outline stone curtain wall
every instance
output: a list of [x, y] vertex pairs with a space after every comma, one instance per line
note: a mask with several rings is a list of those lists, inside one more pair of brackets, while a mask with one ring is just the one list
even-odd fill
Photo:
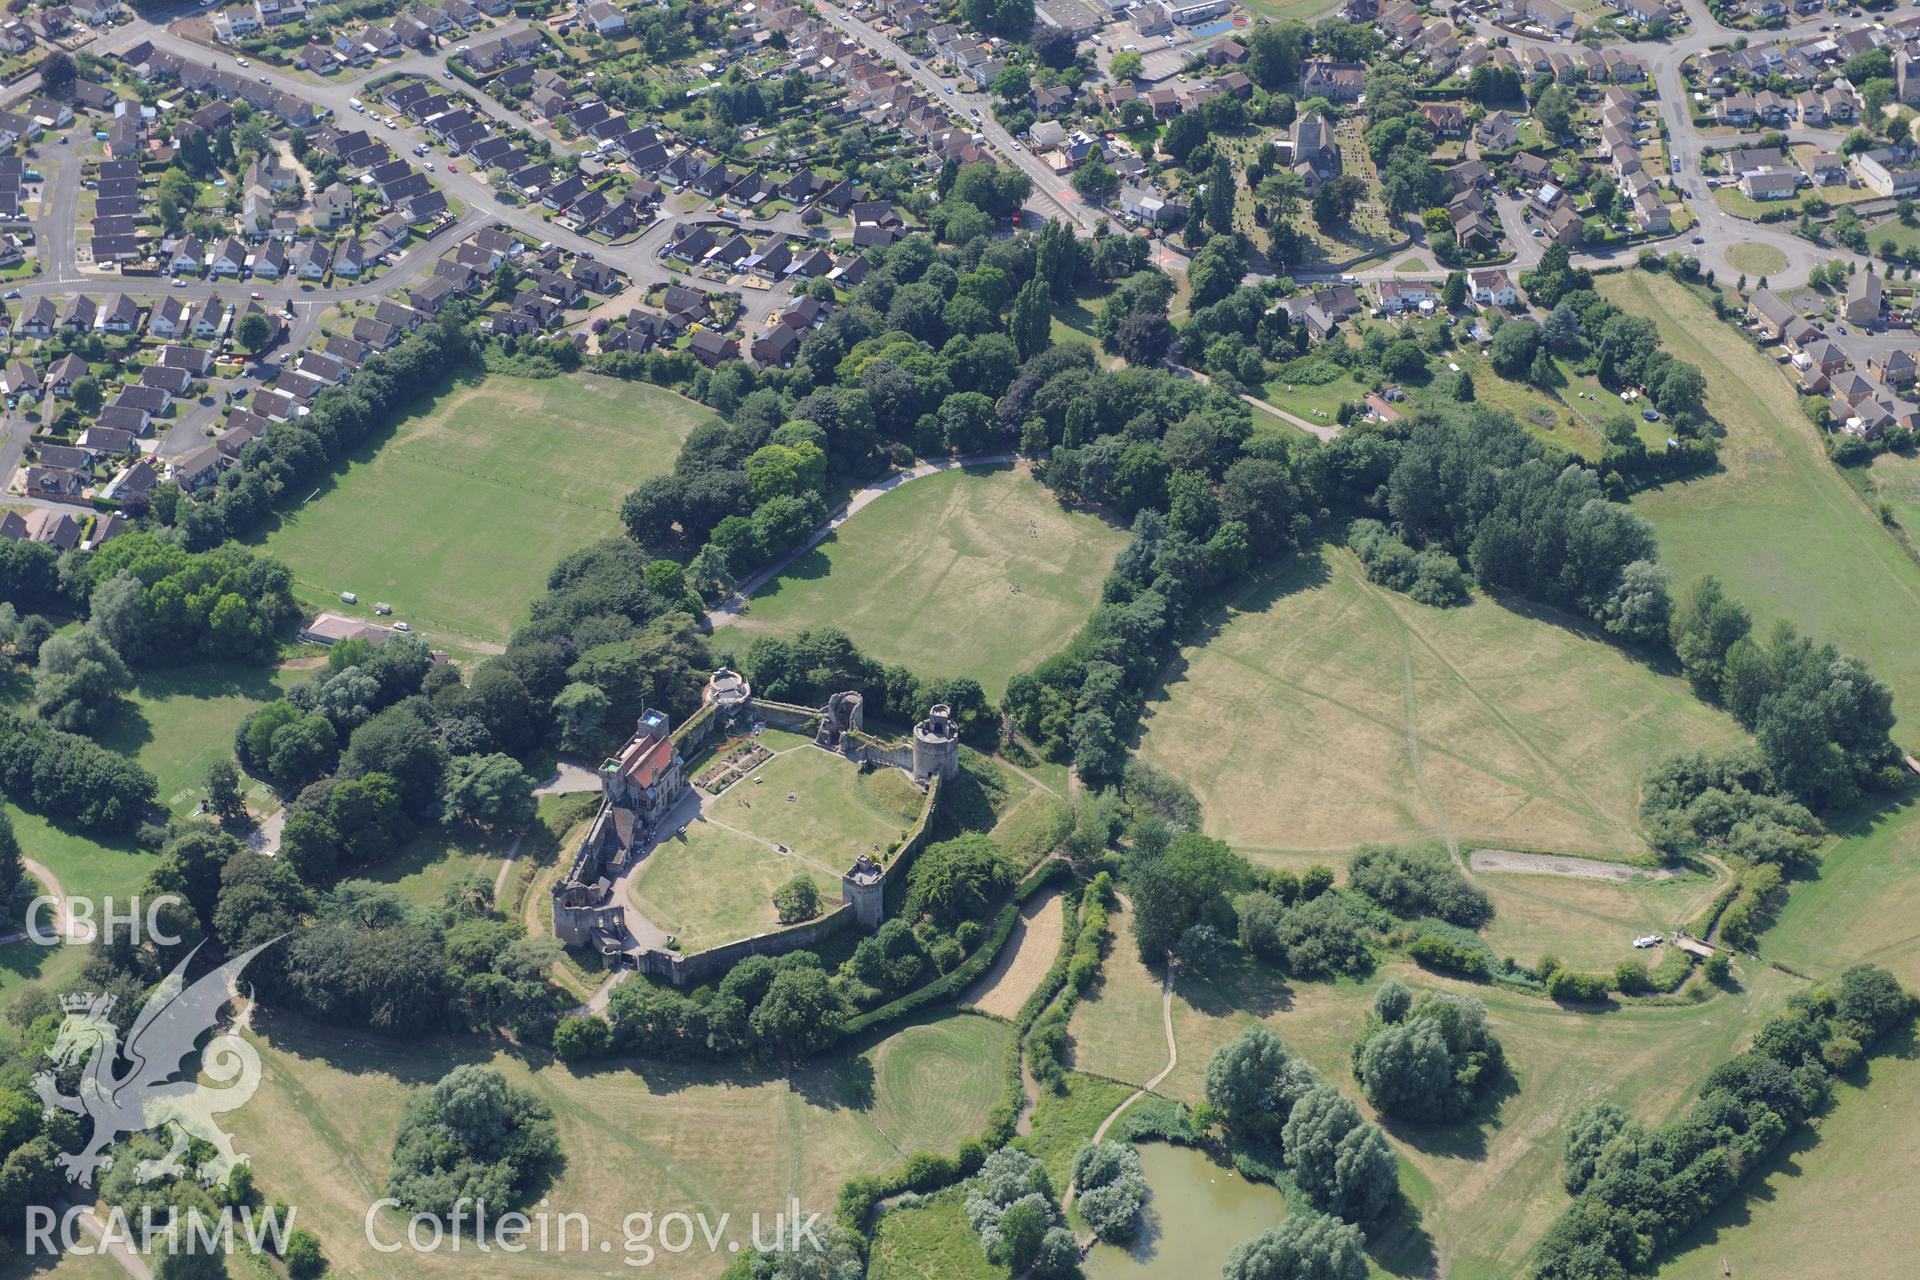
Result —
[[[660, 950], [645, 951], [636, 958], [636, 967], [642, 974], [666, 978], [678, 987], [720, 976], [741, 960], [752, 955], [779, 955], [805, 948], [855, 925], [856, 913], [851, 902], [845, 902], [820, 918], [686, 954]], [[905, 876], [916, 856], [929, 841], [941, 793], [941, 779], [932, 778], [919, 817], [889, 857], [881, 877], [889, 911], [896, 910], [905, 893]], [[773, 703], [776, 716], [805, 715], [817, 722], [820, 713]], [[761, 715], [767, 724], [776, 725], [772, 715]], [[689, 730], [700, 719], [698, 715], [687, 723]], [[764, 712], [768, 705], [756, 702], [755, 708]]]

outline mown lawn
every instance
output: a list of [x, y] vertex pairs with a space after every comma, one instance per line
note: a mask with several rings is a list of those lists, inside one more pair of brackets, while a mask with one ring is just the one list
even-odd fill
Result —
[[901, 663], [929, 677], [963, 675], [979, 680], [991, 700], [999, 698], [1009, 678], [1058, 650], [1086, 619], [1126, 533], [1097, 517], [1064, 509], [1023, 467], [954, 470], [912, 481], [874, 501], [751, 598], [739, 643], [761, 629], [787, 635], [809, 627], [839, 628], [875, 660]]
[[630, 884], [647, 918], [677, 937], [680, 950], [691, 952], [780, 927], [770, 896], [777, 887], [801, 875], [812, 879], [819, 890], [824, 911], [839, 903], [839, 873], [792, 855], [783, 855], [759, 841], [701, 819], [689, 822], [682, 831], [659, 841], [649, 850]]
[[[159, 802], [177, 815], [191, 812], [204, 797], [207, 768], [219, 759], [232, 757], [235, 731], [251, 712], [283, 695], [288, 689], [315, 677], [313, 670], [229, 663], [203, 663], [187, 667], [142, 671], [126, 707], [100, 737], [101, 745], [133, 758], [157, 778]], [[257, 808], [275, 803], [265, 785], [249, 785], [249, 801]]]
[[390, 857], [370, 867], [345, 869], [344, 875], [388, 885], [419, 905], [436, 907], [442, 904], [448, 889], [470, 877], [479, 877], [494, 885], [502, 860], [513, 844], [513, 837], [463, 829], [452, 832], [434, 826], [422, 833]]
[[358, 594], [360, 613], [383, 600], [435, 642], [500, 644], [521, 620], [560, 558], [599, 538], [619, 532], [619, 503], [640, 481], [671, 469], [680, 443], [712, 411], [658, 387], [585, 375], [538, 379], [493, 375], [454, 381], [426, 407], [362, 449], [312, 496], [296, 496], [263, 539], [265, 549], [291, 566], [310, 603], [329, 601], [345, 590]]

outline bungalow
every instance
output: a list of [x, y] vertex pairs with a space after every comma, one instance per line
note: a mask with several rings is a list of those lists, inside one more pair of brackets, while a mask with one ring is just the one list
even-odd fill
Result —
[[165, 367], [183, 369], [197, 377], [205, 375], [211, 367], [212, 355], [208, 350], [180, 344], [167, 344], [158, 349], [157, 362]]
[[0, 393], [10, 397], [37, 393], [40, 385], [38, 377], [31, 364], [16, 359], [8, 363], [0, 373]]
[[245, 270], [248, 256], [245, 247], [236, 239], [229, 237], [213, 250], [208, 266], [212, 273], [218, 276], [237, 277]]
[[110, 297], [106, 305], [100, 308], [95, 317], [94, 326], [97, 331], [116, 334], [132, 333], [137, 327], [139, 320], [139, 306], [124, 294], [115, 294]]
[[192, 374], [187, 369], [157, 365], [150, 365], [141, 370], [140, 385], [160, 389], [175, 397], [185, 395], [193, 380]]
[[150, 415], [145, 411], [134, 406], [117, 402], [102, 409], [96, 419], [94, 428], [127, 434], [130, 438], [145, 435], [150, 425]]
[[122, 390], [110, 407], [129, 407], [144, 413], [150, 418], [164, 415], [172, 403], [172, 394], [163, 387], [148, 385], [133, 385]]
[[52, 337], [59, 318], [59, 308], [52, 298], [44, 295], [27, 304], [15, 329], [16, 333], [21, 337], [44, 340]]
[[216, 482], [220, 472], [229, 460], [217, 447], [209, 445], [197, 449], [181, 458], [172, 465], [173, 480], [186, 492], [194, 493]]
[[56, 327], [67, 332], [82, 333], [92, 330], [99, 308], [92, 298], [82, 294], [70, 298], [62, 309]]
[[74, 384], [89, 375], [89, 367], [86, 361], [76, 354], [69, 352], [52, 363], [47, 372], [44, 383], [45, 389], [54, 395], [63, 398], [71, 396]]
[[328, 247], [315, 240], [310, 240], [293, 252], [291, 266], [297, 278], [309, 281], [323, 281], [332, 267], [332, 255]]
[[167, 270], [175, 275], [199, 275], [204, 265], [205, 249], [197, 237], [189, 235], [176, 242], [167, 259]]
[[148, 332], [154, 336], [165, 338], [180, 336], [190, 317], [190, 306], [177, 296], [169, 295], [155, 304], [148, 317]]
[[287, 271], [288, 253], [284, 240], [270, 239], [250, 261], [250, 272], [254, 278], [264, 280], [278, 280]]
[[133, 432], [95, 424], [82, 431], [76, 441], [76, 447], [85, 450], [96, 460], [131, 455], [137, 451], [136, 436]]
[[1799, 173], [1789, 170], [1763, 170], [1744, 174], [1739, 180], [1739, 186], [1742, 192], [1754, 201], [1772, 201], [1792, 198], [1798, 188], [1800, 177]]

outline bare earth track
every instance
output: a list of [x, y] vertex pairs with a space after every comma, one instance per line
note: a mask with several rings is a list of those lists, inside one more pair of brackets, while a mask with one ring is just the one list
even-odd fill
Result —
[[1670, 869], [1649, 869], [1626, 864], [1573, 856], [1519, 852], [1495, 849], [1477, 849], [1470, 854], [1470, 865], [1474, 872], [1504, 872], [1555, 875], [1575, 878], [1624, 882], [1639, 879], [1662, 880], [1669, 879], [1678, 874]]
[[1039, 984], [1056, 957], [1063, 928], [1063, 909], [1060, 894], [1056, 889], [1025, 906], [1008, 942], [963, 1002], [995, 1017], [1012, 1019]]

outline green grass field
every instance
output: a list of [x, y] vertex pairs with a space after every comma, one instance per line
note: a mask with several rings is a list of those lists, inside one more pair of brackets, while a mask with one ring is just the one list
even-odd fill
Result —
[[783, 752], [719, 796], [705, 800], [705, 815], [759, 838], [786, 844], [803, 856], [839, 869], [862, 853], [875, 853], [902, 835], [918, 815], [925, 798], [900, 770], [878, 769], [865, 773], [842, 757], [806, 745]]
[[1607, 642], [1554, 617], [1537, 617], [1482, 598], [1453, 609], [1430, 608], [1366, 583], [1350, 553], [1331, 549], [1295, 562], [1244, 595], [1198, 645], [1182, 652], [1151, 702], [1142, 748], [1146, 758], [1188, 780], [1202, 801], [1208, 831], [1249, 852], [1347, 849], [1364, 842], [1444, 835], [1486, 846], [1632, 856], [1645, 851], [1635, 831], [1640, 777], [1649, 763], [1676, 750], [1730, 744], [1741, 738], [1731, 720], [1701, 705], [1678, 680], [1654, 673]]
[[107, 845], [90, 836], [60, 829], [38, 814], [27, 812], [8, 802], [3, 810], [11, 821], [23, 855], [46, 866], [60, 882], [67, 895], [96, 898], [110, 895], [122, 900], [134, 893], [149, 874], [157, 858], [122, 840]]
[[957, 1015], [906, 1027], [879, 1043], [866, 1055], [874, 1074], [874, 1102], [868, 1116], [877, 1131], [904, 1157], [922, 1149], [949, 1153], [981, 1130], [984, 1115], [1000, 1098], [1001, 1080], [995, 1072], [976, 1069], [983, 1062], [1000, 1063], [1012, 1033], [1007, 1024], [982, 1016]]
[[[1429, 1268], [1457, 1280], [1495, 1280], [1521, 1274], [1524, 1257], [1568, 1201], [1559, 1181], [1564, 1128], [1572, 1112], [1591, 1102], [1611, 1099], [1636, 1116], [1659, 1121], [1686, 1107], [1707, 1069], [1734, 1053], [1741, 1038], [1797, 984], [1760, 964], [1743, 962], [1736, 971], [1750, 986], [1740, 994], [1697, 1006], [1629, 1007], [1598, 1016], [1566, 1011], [1543, 999], [1494, 987], [1457, 983], [1395, 961], [1365, 981], [1290, 984], [1264, 967], [1240, 966], [1211, 983], [1177, 982], [1173, 1021], [1181, 1061], [1158, 1091], [1191, 1103], [1203, 1099], [1205, 1066], [1213, 1051], [1258, 1017], [1366, 1110], [1351, 1074], [1348, 1055], [1378, 981], [1396, 975], [1415, 988], [1467, 992], [1483, 1000], [1512, 1065], [1514, 1084], [1488, 1124], [1435, 1130], [1390, 1123], [1388, 1134], [1403, 1161], [1403, 1184], [1421, 1213], [1431, 1252], [1416, 1238], [1395, 1240], [1374, 1262], [1384, 1275], [1426, 1274]], [[1071, 1023], [1075, 1068], [1136, 1083], [1152, 1077], [1167, 1061], [1159, 1023], [1159, 983], [1140, 963], [1119, 919], [1119, 938], [1089, 999], [1081, 1004]]]
[[[206, 770], [217, 759], [233, 757], [233, 734], [251, 711], [282, 696], [287, 689], [315, 677], [312, 670], [220, 663], [142, 672], [130, 699], [131, 704], [99, 738], [102, 746], [132, 757], [157, 778], [159, 802], [176, 814], [189, 813], [203, 799]], [[248, 800], [256, 809], [276, 803], [266, 785], [250, 785]]]
[[494, 375], [460, 381], [361, 451], [311, 499], [288, 507], [264, 540], [265, 549], [290, 565], [309, 602], [337, 609], [340, 591], [357, 592], [362, 612], [384, 600], [435, 643], [500, 644], [522, 619], [555, 563], [572, 550], [619, 531], [619, 503], [641, 480], [671, 469], [680, 441], [711, 411], [657, 387], [583, 375], [538, 380]]
[[449, 887], [470, 876], [480, 876], [491, 886], [514, 838], [465, 830], [451, 832], [432, 827], [388, 858], [374, 866], [346, 870], [349, 876], [388, 885], [412, 901], [427, 906], [440, 906]]
[[1759, 243], [1739, 244], [1729, 249], [1726, 256], [1730, 264], [1741, 271], [1756, 276], [1766, 275], [1784, 270], [1788, 263], [1785, 254], [1773, 246]]
[[[272, 1019], [259, 1040], [264, 1067], [261, 1089], [246, 1106], [222, 1116], [240, 1150], [252, 1153], [299, 1152], [299, 1159], [260, 1159], [255, 1174], [265, 1196], [299, 1206], [300, 1224], [318, 1232], [336, 1275], [392, 1275], [392, 1258], [372, 1251], [362, 1223], [383, 1189], [395, 1131], [407, 1093], [463, 1062], [488, 1062], [552, 1106], [566, 1163], [549, 1194], [548, 1213], [584, 1213], [596, 1239], [610, 1239], [613, 1252], [496, 1254], [478, 1263], [473, 1249], [406, 1255], [409, 1274], [494, 1276], [607, 1275], [616, 1270], [673, 1277], [712, 1277], [725, 1267], [728, 1238], [748, 1247], [748, 1215], [758, 1211], [770, 1238], [772, 1217], [797, 1197], [804, 1211], [831, 1214], [836, 1189], [849, 1177], [897, 1164], [901, 1150], [938, 1149], [982, 1128], [997, 1087], [1006, 1029], [978, 1016], [954, 1015], [906, 1027], [857, 1058], [839, 1057], [776, 1074], [733, 1062], [715, 1067], [622, 1058], [579, 1076], [540, 1055], [469, 1037], [383, 1039], [285, 1018]], [[668, 1213], [730, 1214], [717, 1261], [703, 1246], [677, 1254], [659, 1248], [644, 1269], [623, 1244], [622, 1219], [645, 1211], [657, 1221]], [[405, 1224], [384, 1211], [375, 1218], [380, 1237], [390, 1241]], [[940, 1106], [922, 1105], [938, 1088]]]
[[824, 911], [839, 902], [838, 876], [826, 868], [776, 851], [758, 841], [703, 820], [695, 820], [680, 833], [656, 843], [630, 881], [630, 890], [648, 919], [677, 937], [681, 951], [691, 952], [780, 927], [770, 896], [776, 888], [799, 875], [810, 875], [820, 892]]
[[879, 661], [902, 663], [925, 675], [966, 675], [979, 680], [990, 698], [998, 699], [1009, 677], [1056, 651], [1085, 620], [1126, 533], [1092, 516], [1065, 511], [1026, 471], [1006, 467], [943, 473], [913, 481], [879, 498], [753, 597], [742, 627], [789, 634], [812, 626], [844, 630], [865, 653]]
[[1701, 367], [1708, 378], [1708, 408], [1726, 428], [1719, 473], [1641, 493], [1633, 506], [1654, 523], [1660, 536], [1661, 558], [1679, 584], [1712, 572], [1754, 612], [1757, 632], [1781, 617], [1867, 661], [1876, 676], [1893, 689], [1896, 713], [1913, 714], [1920, 706], [1920, 648], [1910, 642], [1920, 625], [1920, 566], [1916, 566], [1832, 465], [1784, 375], [1731, 329], [1717, 322], [1697, 297], [1668, 277], [1633, 271], [1600, 278], [1600, 292], [1627, 310], [1656, 319], [1666, 350]]
[[1910, 1100], [1920, 1095], [1920, 1057], [1909, 1040], [1903, 1049], [1875, 1060], [1866, 1074], [1838, 1083], [1832, 1108], [1820, 1119], [1817, 1131], [1797, 1133], [1760, 1166], [1749, 1183], [1752, 1194], [1720, 1209], [1655, 1273], [1659, 1280], [1689, 1280], [1721, 1274], [1723, 1260], [1736, 1276], [1905, 1276], [1920, 1246], [1920, 1219], [1912, 1213], [1912, 1189], [1920, 1178], [1920, 1146], [1914, 1142]]
[[935, 1194], [916, 1206], [889, 1210], [876, 1224], [866, 1274], [868, 1280], [1005, 1280], [1007, 1269], [990, 1262], [964, 1211], [965, 1194], [958, 1188]]

